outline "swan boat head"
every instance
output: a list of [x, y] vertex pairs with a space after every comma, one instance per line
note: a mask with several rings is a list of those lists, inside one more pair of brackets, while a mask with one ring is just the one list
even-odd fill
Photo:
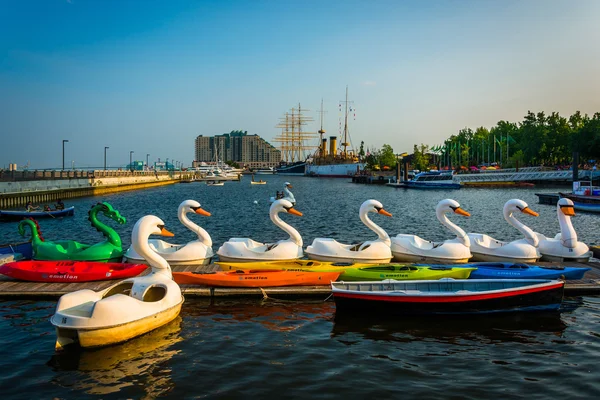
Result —
[[199, 214], [205, 216], [211, 216], [211, 213], [201, 208], [200, 203], [194, 200], [185, 200], [179, 205], [178, 210], [178, 217], [183, 224], [182, 218], [185, 214], [190, 213], [194, 213]]
[[470, 213], [461, 208], [459, 203], [452, 199], [445, 199], [440, 201], [436, 207], [436, 214], [440, 217], [447, 213], [452, 212], [459, 215], [470, 217]]
[[518, 199], [511, 199], [504, 204], [503, 210], [504, 216], [506, 220], [513, 212], [519, 211], [525, 214], [532, 215], [530, 216], [538, 217], [539, 215], [538, 213], [530, 209], [525, 201]]
[[167, 261], [157, 253], [151, 249], [148, 243], [149, 236], [153, 234], [172, 237], [174, 234], [165, 229], [165, 223], [159, 218], [152, 215], [148, 215], [139, 219], [134, 226], [132, 233], [132, 246], [135, 252], [144, 258], [152, 268], [152, 273], [161, 273], [171, 278], [171, 269]]

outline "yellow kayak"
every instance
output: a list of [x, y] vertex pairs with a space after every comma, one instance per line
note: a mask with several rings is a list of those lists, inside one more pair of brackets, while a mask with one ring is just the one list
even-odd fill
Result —
[[221, 269], [225, 271], [234, 270], [284, 270], [302, 272], [308, 271], [321, 272], [343, 272], [350, 268], [358, 268], [372, 266], [373, 264], [362, 264], [342, 263], [326, 262], [311, 260], [289, 260], [287, 261], [275, 261], [253, 262], [229, 262], [223, 261], [215, 263], [220, 265]]

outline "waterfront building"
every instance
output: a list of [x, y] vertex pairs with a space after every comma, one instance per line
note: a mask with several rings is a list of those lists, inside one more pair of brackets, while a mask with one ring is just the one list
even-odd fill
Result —
[[209, 163], [219, 161], [225, 162], [232, 161], [244, 166], [252, 169], [256, 168], [273, 167], [279, 164], [281, 160], [281, 152], [276, 148], [256, 134], [252, 135], [248, 135], [247, 131], [232, 131], [229, 133], [212, 136], [206, 136], [200, 135], [195, 138], [195, 160], [192, 167], [197, 167], [202, 163]]

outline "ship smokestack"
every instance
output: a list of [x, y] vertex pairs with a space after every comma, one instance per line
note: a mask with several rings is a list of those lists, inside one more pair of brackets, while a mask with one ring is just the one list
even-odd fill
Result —
[[336, 136], [330, 136], [330, 153], [332, 156], [336, 156], [337, 154], [336, 150], [337, 138]]
[[327, 139], [325, 138], [322, 139], [321, 151], [322, 157], [326, 157], [327, 155]]

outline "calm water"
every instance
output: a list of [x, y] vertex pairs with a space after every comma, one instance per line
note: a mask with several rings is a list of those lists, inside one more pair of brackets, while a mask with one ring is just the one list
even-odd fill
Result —
[[[4, 345], [0, 349], [0, 392], [3, 398], [150, 398], [161, 396], [176, 398], [239, 398], [272, 396], [298, 398], [360, 398], [401, 396], [425, 398], [596, 398], [600, 395], [597, 368], [600, 358], [600, 297], [567, 298], [563, 313], [471, 318], [418, 318], [360, 319], [336, 314], [334, 302], [321, 300], [297, 301], [271, 298], [264, 300], [186, 300], [180, 317], [171, 324], [125, 344], [98, 350], [54, 354], [54, 332], [48, 320], [54, 311], [55, 301], [0, 301], [0, 332]], [[367, 198], [379, 199], [394, 217], [372, 216], [373, 220], [391, 234], [412, 233], [432, 240], [450, 239], [450, 234], [436, 221], [434, 207], [441, 198], [455, 198], [472, 218], [450, 217], [468, 232], [484, 232], [500, 239], [516, 240], [520, 235], [502, 219], [501, 206], [511, 198], [523, 198], [541, 216], [520, 218], [531, 228], [548, 236], [560, 231], [554, 206], [538, 205], [535, 192], [556, 192], [551, 189], [463, 189], [456, 191], [411, 191], [352, 184], [342, 179], [320, 179], [267, 176], [268, 185], [249, 185], [249, 178], [217, 188], [195, 183], [68, 201], [77, 207], [75, 217], [40, 221], [46, 239], [76, 239], [86, 243], [100, 240], [97, 231], [88, 227], [86, 211], [94, 202], [107, 200], [129, 220], [117, 229], [128, 247], [132, 227], [138, 218], [147, 214], [159, 215], [176, 235], [172, 242], [187, 242], [195, 237], [177, 221], [176, 210], [181, 200], [197, 199], [212, 217], [192, 217], [212, 235], [214, 251], [229, 237], [249, 237], [262, 241], [274, 241], [284, 236], [268, 219], [268, 198], [290, 180], [302, 217], [282, 216], [301, 233], [307, 246], [315, 237], [334, 237], [341, 241], [356, 242], [374, 237], [358, 220], [358, 207]], [[597, 244], [598, 215], [580, 213], [572, 220], [582, 242]], [[17, 223], [0, 224], [0, 242], [18, 242]]]

